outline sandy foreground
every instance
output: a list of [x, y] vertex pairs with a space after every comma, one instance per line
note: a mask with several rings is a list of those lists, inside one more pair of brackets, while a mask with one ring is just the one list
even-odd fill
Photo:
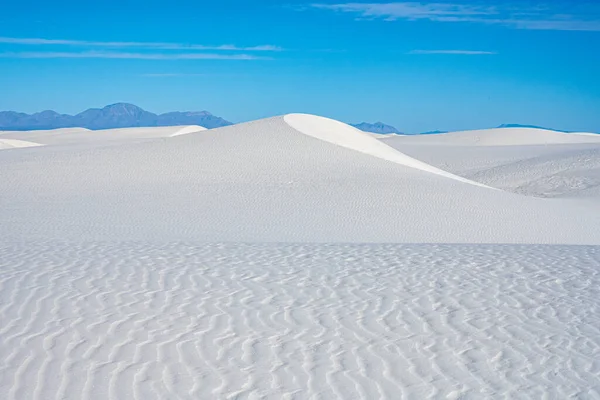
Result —
[[475, 131], [418, 137], [388, 136], [379, 140], [338, 122], [314, 116], [296, 114], [207, 131], [199, 127], [136, 128], [106, 131], [68, 130], [0, 133], [0, 279], [0, 399], [371, 399], [600, 398], [600, 136], [532, 130]]

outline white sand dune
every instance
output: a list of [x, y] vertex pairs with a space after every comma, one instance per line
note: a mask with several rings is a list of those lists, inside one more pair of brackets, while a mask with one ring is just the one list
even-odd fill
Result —
[[207, 130], [206, 128], [196, 125], [189, 125], [191, 126], [177, 127], [180, 128], [169, 136], [171, 137], [179, 136], [183, 135]]
[[338, 122], [315, 116], [294, 114], [203, 132], [192, 127], [65, 133], [18, 133], [47, 146], [0, 153], [0, 400], [175, 399], [591, 399], [600, 398], [600, 188], [595, 184], [600, 145], [582, 134], [578, 143], [538, 143], [539, 137], [479, 140], [459, 135], [455, 142], [431, 144], [408, 138], [377, 139]]
[[0, 138], [27, 140], [47, 145], [92, 145], [112, 143], [117, 143], [125, 141], [138, 141], [176, 136], [206, 130], [206, 128], [195, 125], [188, 126], [148, 127], [125, 128], [101, 130], [90, 130], [83, 128], [67, 128], [50, 130], [28, 131], [8, 131], [0, 132]]
[[28, 141], [12, 139], [8, 139], [0, 138], [0, 150], [7, 149], [24, 148], [42, 146], [40, 143], [36, 143]]
[[357, 151], [405, 166], [436, 174], [448, 178], [471, 184], [478, 186], [483, 186], [476, 182], [473, 182], [439, 169], [408, 156], [377, 140], [373, 140], [373, 136], [365, 133], [356, 128], [338, 121], [322, 117], [304, 114], [291, 114], [284, 117], [285, 122], [298, 131], [310, 136], [339, 146]]
[[79, 127], [73, 127], [69, 128], [61, 128], [41, 130], [36, 130], [26, 131], [20, 130], [14, 131], [0, 130], [0, 135], [5, 135], [20, 134], [38, 136], [43, 136], [50, 135], [58, 133], [69, 133], [86, 132], [90, 132], [90, 129]]
[[445, 133], [446, 134], [422, 135], [397, 135], [388, 139], [397, 141], [401, 140], [408, 144], [450, 145], [455, 146], [473, 145], [482, 146], [514, 146], [550, 144], [600, 143], [600, 134], [580, 133], [565, 133], [549, 130], [530, 128], [500, 128], [494, 129], [477, 130]]
[[[594, 196], [600, 188], [600, 135], [590, 134], [565, 134], [557, 132], [532, 129], [496, 129], [487, 131], [462, 132], [416, 138], [399, 137], [382, 140], [388, 145], [430, 164], [468, 179], [490, 186], [526, 195], [544, 197], [563, 197], [596, 198], [600, 203], [600, 196]], [[502, 136], [502, 131], [507, 131], [507, 137]]]
[[534, 195], [546, 197], [580, 197], [580, 192], [595, 188], [600, 188], [600, 145], [587, 148], [564, 149], [559, 155], [555, 152], [534, 157], [529, 155], [523, 159], [510, 162], [492, 168], [475, 171], [466, 174], [469, 178], [498, 188], [528, 195]]
[[[472, 185], [415, 167], [410, 158], [385, 147], [386, 156], [398, 158], [401, 163], [389, 161], [304, 134], [291, 127], [283, 116], [214, 130], [212, 134], [190, 134], [164, 140], [87, 149], [75, 152], [12, 153], [0, 158], [1, 197], [6, 206], [0, 208], [5, 233], [15, 238], [26, 237], [81, 240], [178, 240], [272, 242], [543, 243], [552, 244], [600, 244], [600, 214], [594, 205], [572, 201], [526, 197]], [[361, 135], [364, 140], [379, 144], [375, 139]], [[44, 193], [44, 202], [38, 201], [38, 193]], [[314, 125], [323, 121], [315, 116]]]

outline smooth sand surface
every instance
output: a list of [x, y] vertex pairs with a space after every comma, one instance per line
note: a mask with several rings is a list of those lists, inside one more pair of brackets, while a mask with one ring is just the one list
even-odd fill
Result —
[[437, 167], [474, 181], [493, 187], [525, 195], [549, 198], [583, 198], [600, 201], [600, 135], [563, 133], [533, 129], [496, 129], [496, 130], [453, 133], [416, 138], [401, 137], [387, 138], [381, 140], [396, 149]]
[[[0, 160], [1, 198], [0, 216], [6, 236], [14, 238], [89, 240], [178, 240], [264, 242], [345, 242], [464, 243], [600, 244], [600, 213], [597, 205], [575, 199], [541, 199], [477, 186], [410, 165], [394, 162], [305, 134], [291, 127], [282, 116], [240, 125], [164, 139], [73, 150], [55, 146], [7, 152]], [[384, 145], [386, 152], [407, 163], [413, 159]], [[361, 139], [380, 145], [377, 140], [357, 132]], [[316, 125], [322, 120], [314, 116]]]
[[43, 144], [28, 141], [13, 139], [5, 139], [1, 137], [0, 138], [0, 150], [21, 148], [34, 147], [40, 146]]
[[600, 134], [580, 133], [566, 133], [548, 130], [532, 128], [499, 128], [493, 129], [452, 132], [442, 134], [420, 135], [396, 135], [393, 139], [398, 140], [402, 140], [406, 143], [424, 144], [437, 145], [442, 144], [450, 146], [474, 145], [481, 146], [520, 146], [545, 144], [549, 145], [560, 144], [591, 143], [600, 144]]
[[149, 127], [122, 128], [118, 129], [96, 130], [91, 130], [83, 128], [66, 128], [50, 130], [26, 131], [0, 131], [0, 140], [9, 139], [14, 139], [30, 141], [46, 145], [75, 145], [88, 146], [119, 143], [130, 141], [141, 141], [150, 139], [163, 138], [187, 134], [194, 132], [205, 131], [206, 128], [195, 125], [189, 126]]

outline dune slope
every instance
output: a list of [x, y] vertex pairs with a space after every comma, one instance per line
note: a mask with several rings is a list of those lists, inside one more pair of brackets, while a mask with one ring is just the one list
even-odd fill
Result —
[[387, 144], [396, 149], [435, 166], [471, 180], [493, 187], [529, 196], [583, 198], [600, 201], [600, 196], [595, 195], [600, 189], [600, 135], [584, 134], [567, 134], [537, 129], [495, 129], [497, 130], [450, 133], [433, 137], [410, 138], [398, 137], [382, 140]]
[[130, 141], [141, 141], [150, 139], [163, 138], [181, 135], [193, 132], [205, 131], [207, 129], [196, 125], [189, 126], [150, 127], [132, 128], [125, 128], [101, 130], [92, 130], [81, 128], [66, 128], [50, 130], [28, 131], [8, 131], [0, 132], [0, 139], [10, 139], [27, 140], [47, 145], [75, 145], [86, 146], [100, 145], [110, 143], [120, 143]]
[[397, 136], [389, 139], [400, 141], [407, 143], [412, 143], [437, 145], [441, 144], [453, 146], [458, 145], [497, 146], [521, 146], [547, 144], [545, 145], [588, 143], [593, 143], [600, 144], [600, 134], [578, 133], [566, 133], [542, 129], [530, 128], [500, 128], [496, 129], [491, 129], [453, 132], [441, 134], [426, 135]]
[[0, 137], [0, 150], [7, 149], [24, 148], [42, 146], [40, 145], [42, 144], [33, 142], [21, 140], [13, 139], [7, 139]]
[[[177, 240], [271, 242], [400, 242], [600, 244], [600, 213], [591, 205], [576, 202], [538, 199], [480, 187], [429, 171], [393, 162], [303, 133], [289, 125], [284, 117], [268, 119], [214, 130], [212, 134], [194, 133], [171, 138], [70, 152], [58, 149], [36, 152], [12, 152], [0, 158], [1, 200], [0, 214], [6, 235], [15, 238], [25, 237], [82, 240]], [[387, 154], [411, 163], [411, 158], [385, 147]], [[360, 140], [372, 140], [374, 146], [380, 143], [361, 133]], [[323, 119], [308, 117], [317, 128]], [[38, 201], [41, 192], [45, 201]]]

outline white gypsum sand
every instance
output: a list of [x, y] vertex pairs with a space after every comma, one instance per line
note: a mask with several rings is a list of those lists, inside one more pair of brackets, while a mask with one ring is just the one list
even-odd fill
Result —
[[564, 197], [596, 199], [600, 200], [600, 196], [592, 195], [600, 190], [600, 135], [556, 132], [537, 129], [507, 129], [483, 131], [472, 131], [414, 137], [399, 136], [383, 139], [384, 143], [426, 162], [466, 178], [497, 188], [527, 195], [542, 197]]
[[357, 151], [405, 166], [428, 172], [448, 178], [475, 185], [482, 186], [476, 182], [470, 181], [434, 167], [406, 155], [377, 140], [373, 140], [373, 136], [341, 122], [326, 118], [303, 114], [291, 114], [284, 117], [285, 122], [298, 131], [310, 136], [339, 146]]
[[[2, 197], [6, 205], [0, 209], [5, 235], [12, 237], [70, 240], [180, 240], [258, 242], [343, 242], [600, 244], [598, 205], [571, 199], [550, 200], [524, 196], [479, 186], [418, 168], [386, 160], [304, 134], [293, 128], [280, 117], [213, 130], [164, 139], [76, 150], [54, 146], [7, 154], [0, 159], [2, 179]], [[408, 164], [412, 159], [397, 152], [397, 157]], [[362, 139], [377, 140], [356, 132]], [[44, 194], [44, 202], [38, 201], [40, 192]]]
[[364, 399], [594, 398], [598, 395], [600, 252], [597, 247], [571, 246], [289, 244], [205, 245], [178, 243], [160, 245], [136, 242], [104, 243], [25, 242], [0, 245], [0, 276], [3, 324], [0, 328], [0, 394], [3, 399], [123, 399], [291, 398]]
[[149, 139], [164, 138], [188, 134], [188, 133], [204, 131], [207, 129], [196, 125], [188, 126], [146, 127], [123, 128], [100, 130], [92, 130], [81, 128], [65, 128], [49, 130], [25, 131], [0, 131], [0, 140], [5, 139], [29, 140], [38, 143], [49, 145], [95, 145], [111, 143], [120, 143], [128, 141], [141, 141]]
[[5, 139], [0, 136], [0, 150], [9, 149], [24, 148], [41, 146], [41, 144], [28, 141], [12, 139]]
[[451, 146], [473, 145], [482, 146], [514, 146], [535, 145], [548, 144], [546, 145], [567, 144], [592, 143], [600, 144], [600, 134], [580, 133], [566, 133], [542, 129], [532, 128], [499, 128], [495, 129], [476, 130], [424, 135], [396, 135], [391, 139], [401, 140], [406, 143], [435, 145], [440, 144]]
[[[73, 131], [89, 138], [25, 132], [17, 139], [38, 142], [46, 146], [0, 151], [0, 399], [198, 399], [211, 398], [312, 399], [374, 399], [593, 398], [600, 397], [600, 195], [591, 183], [598, 158], [597, 137], [578, 135], [579, 141], [564, 143], [547, 137], [487, 138], [484, 131], [441, 144], [439, 137], [375, 139], [339, 122], [313, 116], [295, 114], [202, 132], [183, 127], [128, 131]], [[589, 185], [578, 191], [569, 179], [565, 185], [535, 185], [544, 170], [559, 177], [571, 173]]]

